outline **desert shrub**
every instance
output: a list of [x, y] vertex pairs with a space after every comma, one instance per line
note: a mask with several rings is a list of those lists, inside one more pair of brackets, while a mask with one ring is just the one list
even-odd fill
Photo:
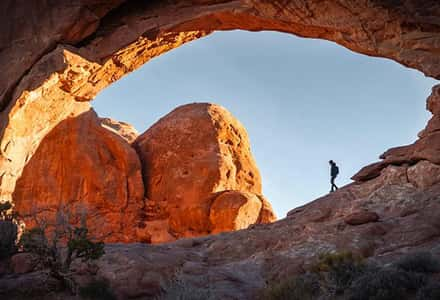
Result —
[[39, 263], [49, 269], [51, 276], [59, 280], [65, 289], [69, 290], [75, 295], [78, 291], [78, 285], [75, 280], [75, 276], [71, 271], [71, 263], [76, 259], [80, 259], [84, 262], [88, 262], [100, 258], [104, 253], [104, 243], [100, 242], [94, 242], [88, 234], [88, 230], [86, 224], [85, 214], [82, 215], [81, 226], [74, 226], [68, 221], [72, 219], [70, 211], [65, 207], [60, 207], [57, 213], [55, 223], [49, 224], [46, 219], [41, 219], [36, 214], [35, 221], [36, 227], [25, 231], [22, 235], [19, 244], [22, 251], [37, 254], [40, 259]]
[[312, 300], [317, 298], [319, 294], [320, 290], [320, 286], [319, 279], [315, 274], [307, 273], [294, 278], [290, 278], [279, 283], [269, 285], [264, 291], [261, 298], [265, 300]]
[[9, 257], [14, 254], [17, 250], [16, 242], [17, 242], [18, 231], [18, 227], [16, 217], [12, 209], [12, 204], [9, 202], [0, 203], [0, 259], [3, 259]]
[[110, 300], [117, 299], [110, 287], [107, 281], [103, 280], [94, 280], [87, 285], [79, 288], [79, 294], [83, 299], [100, 300]]
[[440, 299], [440, 282], [435, 282], [433, 281], [423, 287], [418, 291], [416, 299], [419, 300], [427, 300]]
[[91, 241], [88, 237], [88, 229], [85, 227], [79, 227], [74, 229], [72, 235], [68, 241], [67, 245], [68, 251], [67, 257], [65, 263], [66, 267], [70, 267], [71, 262], [73, 258], [80, 258], [84, 261], [95, 260], [101, 257], [105, 253], [104, 248], [104, 242], [95, 242]]
[[406, 271], [394, 268], [383, 268], [375, 272], [369, 272], [356, 279], [351, 286], [349, 292], [349, 300], [385, 300], [406, 299], [407, 295], [416, 291], [426, 284], [426, 275]]
[[440, 261], [435, 258], [430, 252], [415, 252], [417, 253], [412, 253], [404, 256], [398, 260], [394, 265], [398, 268], [409, 272], [430, 273], [436, 273], [440, 272]]
[[317, 263], [310, 269], [321, 277], [321, 284], [327, 291], [327, 293], [336, 294], [343, 293], [351, 284], [354, 280], [365, 272], [366, 266], [362, 257], [356, 255], [351, 252], [340, 252], [336, 253], [325, 253], [320, 255]]
[[79, 227], [73, 228], [69, 234], [59, 236], [58, 239], [67, 239], [67, 254], [62, 256], [62, 253], [64, 246], [56, 241], [49, 242], [43, 229], [37, 227], [25, 231], [22, 236], [19, 243], [20, 247], [23, 251], [38, 254], [45, 266], [51, 267], [54, 272], [67, 272], [73, 259], [80, 258], [84, 261], [96, 260], [104, 254], [104, 242], [92, 242], [88, 236], [88, 229], [84, 227]]
[[310, 270], [305, 274], [287, 279], [277, 284], [272, 284], [262, 291], [262, 299], [274, 300], [293, 299], [338, 299], [361, 300], [398, 300], [413, 299], [417, 296], [417, 300], [428, 300], [440, 299], [440, 283], [431, 282], [430, 278], [437, 269], [437, 260], [428, 253], [416, 253], [404, 257], [387, 267], [364, 262], [363, 258], [348, 252], [340, 252], [338, 253], [325, 253], [319, 256], [317, 262], [311, 266]]
[[50, 255], [49, 250], [49, 243], [44, 232], [41, 228], [36, 227], [25, 231], [22, 235], [20, 239], [19, 245], [23, 252], [27, 252], [34, 253], [38, 255], [43, 256]]

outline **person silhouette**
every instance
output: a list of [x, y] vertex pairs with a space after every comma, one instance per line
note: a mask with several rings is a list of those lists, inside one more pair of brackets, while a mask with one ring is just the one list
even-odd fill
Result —
[[335, 162], [332, 160], [330, 160], [329, 163], [331, 167], [330, 173], [331, 177], [331, 191], [329, 192], [334, 192], [335, 190], [339, 190], [334, 181], [339, 173], [339, 169]]

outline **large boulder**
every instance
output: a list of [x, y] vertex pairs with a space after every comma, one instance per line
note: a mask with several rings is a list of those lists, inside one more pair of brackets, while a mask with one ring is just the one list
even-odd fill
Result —
[[33, 271], [37, 266], [39, 262], [39, 258], [37, 255], [30, 253], [18, 253], [11, 257], [11, 267], [14, 273], [19, 274], [29, 273]]
[[244, 229], [257, 222], [259, 217], [262, 206], [262, 202], [255, 194], [233, 191], [227, 191], [222, 193], [217, 197], [216, 197], [211, 206], [210, 213], [210, 220], [212, 224], [212, 233], [224, 232]]
[[31, 227], [38, 223], [43, 223], [52, 228], [57, 223], [66, 221], [76, 224], [85, 218], [91, 235], [109, 242], [130, 242], [139, 241], [143, 238], [138, 235], [139, 215], [144, 207], [144, 191], [139, 160], [137, 154], [123, 138], [101, 126], [101, 122], [94, 111], [90, 110], [75, 117], [66, 119], [57, 126], [44, 138], [36, 152], [27, 164], [16, 186], [13, 196], [16, 210], [24, 217], [27, 226]]
[[[261, 195], [261, 181], [260, 174], [251, 153], [248, 136], [243, 125], [221, 106], [205, 103], [186, 105], [179, 107], [160, 120], [137, 139], [133, 144], [141, 159], [148, 203], [147, 220], [157, 225], [160, 220], [164, 230], [169, 231], [174, 238], [201, 235], [211, 233], [212, 224], [209, 217], [212, 203], [219, 192], [232, 190], [252, 194], [248, 198], [258, 202], [258, 208], [252, 211], [253, 217], [252, 222], [243, 222], [236, 220], [236, 214], [232, 213], [230, 223], [226, 228], [231, 229], [242, 229], [243, 225], [236, 227], [229, 225], [233, 223], [247, 224], [259, 221], [259, 217], [263, 202], [257, 195]], [[265, 213], [264, 222], [268, 222], [275, 218], [269, 206], [265, 205], [264, 209]]]

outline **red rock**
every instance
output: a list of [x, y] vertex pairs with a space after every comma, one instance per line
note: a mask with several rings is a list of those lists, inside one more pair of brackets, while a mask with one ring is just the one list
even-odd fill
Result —
[[115, 241], [120, 242], [140, 241], [142, 237], [137, 236], [136, 231], [139, 221], [139, 214], [144, 207], [143, 197], [144, 193], [139, 160], [136, 153], [125, 140], [116, 134], [102, 127], [99, 120], [93, 111], [88, 111], [78, 116], [63, 121], [45, 137], [38, 149], [26, 166], [13, 194], [13, 198], [17, 212], [24, 216], [28, 227], [35, 225], [34, 218], [47, 221], [50, 225], [54, 225], [58, 209], [70, 215], [70, 222], [78, 224], [80, 216], [85, 213], [90, 234], [109, 242]]
[[[63, 0], [35, 4], [30, 1], [0, 1], [2, 32], [0, 36], [0, 62], [2, 69], [0, 76], [1, 129], [0, 158], [0, 191], [2, 199], [7, 199], [14, 190], [16, 181], [46, 135], [63, 120], [76, 113], [77, 101], [89, 101], [102, 89], [156, 56], [215, 30], [241, 29], [252, 30], [276, 30], [306, 37], [328, 39], [359, 53], [393, 59], [405, 65], [420, 70], [426, 75], [440, 78], [439, 33], [438, 23], [440, 4], [435, 1], [295, 1], [194, 1], [191, 6], [181, 1], [169, 1], [145, 5], [138, 1], [106, 1], [87, 0], [78, 2]], [[287, 219], [257, 228], [200, 239], [191, 247], [184, 247], [177, 243], [156, 247], [137, 245], [114, 245], [107, 247], [107, 253], [100, 261], [99, 276], [108, 280], [120, 298], [149, 296], [151, 286], [161, 287], [161, 283], [176, 279], [176, 269], [188, 271], [180, 277], [191, 290], [208, 289], [218, 298], [255, 299], [255, 293], [285, 265], [298, 270], [320, 252], [343, 248], [351, 250], [367, 249], [366, 253], [384, 261], [408, 249], [434, 249], [438, 246], [440, 233], [438, 221], [439, 207], [437, 199], [440, 189], [437, 183], [425, 190], [408, 181], [406, 164], [414, 164], [423, 159], [435, 163], [438, 152], [435, 135], [431, 141], [389, 153], [386, 164], [377, 177], [347, 187], [307, 205]], [[360, 235], [360, 226], [337, 227], [345, 214], [365, 207], [378, 213], [390, 229], [380, 238]], [[54, 289], [46, 273], [30, 273], [18, 278], [0, 280], [0, 291], [13, 292], [23, 287], [51, 293]], [[332, 213], [318, 222], [307, 222], [315, 209], [326, 213], [330, 208]], [[422, 135], [423, 139], [436, 131], [438, 121], [434, 121]], [[409, 209], [417, 213], [400, 217], [400, 213]]]
[[29, 273], [33, 271], [35, 271], [34, 270], [38, 263], [38, 258], [35, 254], [29, 253], [19, 253], [12, 256], [11, 261], [11, 267], [14, 273], [19, 274]]
[[[337, 192], [326, 195], [293, 211], [290, 217], [271, 224], [262, 224], [251, 229], [177, 241], [161, 245], [123, 244], [106, 244], [106, 254], [96, 262], [97, 268], [90, 271], [94, 278], [106, 280], [119, 298], [124, 299], [131, 297], [154, 297], [165, 294], [174, 295], [188, 291], [193, 295], [209, 290], [211, 297], [222, 299], [255, 299], [256, 292], [265, 287], [268, 281], [279, 277], [295, 276], [316, 262], [318, 256], [323, 252], [346, 251], [362, 254], [368, 259], [388, 265], [395, 258], [409, 251], [428, 251], [438, 254], [440, 239], [439, 204], [440, 184], [437, 183], [427, 189], [414, 186], [406, 177], [408, 166], [389, 166], [382, 171], [380, 176], [368, 181], [341, 187]], [[12, 291], [18, 287], [17, 282], [27, 286], [31, 289], [38, 289], [41, 284], [37, 278], [28, 279], [32, 272], [10, 280], [7, 276], [0, 278], [0, 291]], [[354, 212], [369, 213], [375, 212], [380, 218], [380, 222], [366, 223], [362, 226], [347, 226], [343, 220]], [[376, 218], [370, 217], [356, 223], [362, 223]], [[323, 216], [319, 222], [314, 222], [319, 215]], [[176, 281], [185, 287], [177, 286]], [[81, 270], [81, 274], [88, 273]]]
[[[186, 105], [178, 108], [160, 120], [137, 139], [134, 144], [142, 161], [144, 176], [144, 181], [147, 193], [149, 211], [147, 221], [154, 221], [159, 224], [158, 220], [168, 220], [168, 222], [161, 222], [163, 229], [168, 231], [175, 237], [184, 237], [208, 234], [211, 228], [210, 217], [210, 208], [216, 193], [230, 190], [258, 195], [262, 192], [260, 175], [250, 151], [250, 146], [246, 130], [228, 111], [218, 105], [202, 103]], [[261, 222], [270, 222], [274, 216], [269, 205], [265, 204], [262, 213]], [[260, 213], [262, 201], [257, 197], [258, 201], [250, 201], [260, 203], [259, 208], [253, 210], [252, 222], [258, 222]], [[239, 220], [231, 221], [223, 228], [233, 228], [232, 223], [241, 224]], [[236, 210], [235, 206], [230, 209]]]
[[368, 223], [376, 222], [380, 219], [379, 218], [378, 214], [374, 212], [364, 211], [358, 211], [360, 212], [355, 212], [349, 215], [344, 218], [345, 223], [349, 224], [350, 225], [360, 225]]
[[358, 2], [349, 4], [350, 9], [346, 9], [336, 1], [319, 2], [307, 0], [304, 5], [296, 0], [281, 4], [276, 1], [207, 1], [191, 3], [191, 7], [178, 0], [159, 4], [146, 5], [142, 2], [84, 0], [73, 4], [67, 0], [35, 4], [28, 1], [0, 1], [2, 33], [0, 40], [0, 63], [2, 70], [0, 77], [0, 107], [3, 111], [0, 126], [2, 137], [0, 144], [0, 196], [4, 199], [10, 199], [16, 183], [28, 159], [32, 156], [42, 139], [50, 130], [71, 113], [71, 106], [79, 101], [90, 101], [105, 87], [155, 57], [194, 39], [200, 38], [216, 30], [242, 29], [255, 31], [262, 30], [276, 30], [306, 37], [328, 39], [359, 53], [393, 59], [405, 65], [420, 70], [429, 76], [440, 78], [440, 58], [438, 54], [439, 31], [434, 25], [438, 17], [439, 4], [430, 2], [413, 0], [405, 4], [396, 2], [392, 4]]
[[380, 176], [381, 172], [387, 165], [387, 164], [383, 162], [379, 162], [367, 166], [363, 168], [351, 178], [351, 179], [355, 181], [360, 182], [366, 181], [377, 177]]
[[426, 106], [429, 111], [434, 115], [440, 115], [440, 85], [437, 85], [432, 88], [432, 92], [430, 96], [428, 97]]
[[110, 118], [100, 118], [101, 124], [103, 127], [117, 134], [123, 138], [129, 143], [132, 143], [138, 136], [139, 135], [136, 129], [131, 125], [127, 123], [119, 121], [114, 120]]
[[263, 196], [261, 195], [257, 195], [262, 203], [262, 207], [260, 213], [258, 221], [255, 223], [262, 224], [266, 224], [274, 222], [278, 219], [274, 212], [272, 206], [268, 200]]
[[262, 202], [255, 194], [233, 191], [228, 191], [222, 193], [215, 198], [210, 208], [210, 213], [209, 217], [212, 227], [211, 233], [216, 233], [244, 229], [257, 222], [259, 218], [262, 207]]
[[413, 183], [417, 187], [424, 190], [440, 182], [440, 166], [429, 162], [430, 161], [421, 161], [415, 165], [408, 168], [407, 174], [409, 182]]
[[428, 123], [425, 129], [419, 133], [419, 139], [414, 143], [409, 145], [397, 147], [388, 150], [379, 157], [383, 160], [365, 167], [352, 177], [352, 179], [358, 182], [366, 181], [379, 176], [383, 169], [390, 165], [406, 165], [404, 164], [414, 165], [420, 161], [425, 160], [435, 164], [440, 165], [440, 107], [440, 85], [433, 87], [431, 96], [427, 100], [427, 109], [431, 111], [434, 115]]

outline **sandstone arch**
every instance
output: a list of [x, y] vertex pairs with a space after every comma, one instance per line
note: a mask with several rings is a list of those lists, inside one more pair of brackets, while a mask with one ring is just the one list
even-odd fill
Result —
[[91, 100], [99, 91], [154, 57], [187, 42], [204, 36], [215, 30], [273, 30], [291, 33], [299, 36], [331, 40], [354, 51], [368, 55], [390, 58], [406, 66], [420, 70], [428, 76], [440, 79], [440, 4], [435, 0], [364, 0], [286, 0], [280, 1], [258, 0], [191, 0], [149, 1], [142, 4], [138, 1], [120, 0], [103, 1], [99, 0], [64, 1], [40, 1], [37, 5], [26, 1], [5, 0], [0, 3], [0, 10], [3, 34], [0, 38], [0, 61], [3, 71], [0, 75], [1, 132], [0, 153], [0, 197], [8, 199], [23, 168], [35, 151], [43, 137], [60, 122], [75, 112], [82, 102]]

